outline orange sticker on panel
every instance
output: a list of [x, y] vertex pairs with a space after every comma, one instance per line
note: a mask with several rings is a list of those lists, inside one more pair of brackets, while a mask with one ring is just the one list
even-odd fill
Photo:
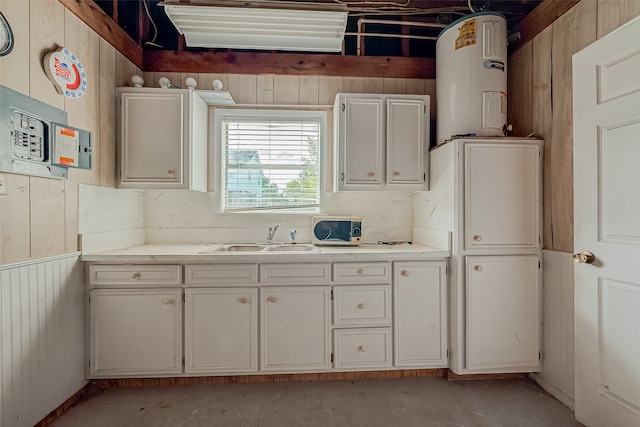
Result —
[[459, 30], [459, 34], [455, 41], [455, 50], [468, 46], [475, 45], [476, 43], [476, 22], [475, 18], [466, 21], [460, 26]]

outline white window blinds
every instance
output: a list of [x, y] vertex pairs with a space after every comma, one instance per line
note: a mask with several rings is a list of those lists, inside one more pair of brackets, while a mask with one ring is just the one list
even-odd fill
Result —
[[323, 118], [319, 112], [307, 112], [242, 110], [242, 114], [231, 109], [228, 114], [223, 114], [220, 121], [222, 174], [223, 211], [289, 210], [303, 212], [318, 212], [320, 193], [320, 160], [323, 126]]

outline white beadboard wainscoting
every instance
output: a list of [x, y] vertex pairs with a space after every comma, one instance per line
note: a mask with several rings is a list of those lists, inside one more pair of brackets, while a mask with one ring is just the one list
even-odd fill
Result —
[[85, 296], [83, 282], [82, 265], [79, 259], [79, 252], [65, 255], [0, 266], [0, 427], [22, 427], [32, 426], [81, 389], [87, 382], [85, 378]]
[[542, 368], [540, 373], [532, 375], [533, 379], [547, 391], [570, 408], [574, 408], [574, 290], [574, 276], [572, 254], [548, 250], [543, 250], [543, 320], [542, 343]]

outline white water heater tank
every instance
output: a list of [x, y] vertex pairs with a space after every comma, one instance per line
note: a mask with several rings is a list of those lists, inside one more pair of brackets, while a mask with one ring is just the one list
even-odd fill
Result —
[[436, 87], [437, 109], [437, 139], [438, 145], [456, 135], [504, 136], [507, 120], [507, 36], [506, 19], [500, 14], [493, 12], [479, 12], [456, 20], [442, 31], [436, 43]]

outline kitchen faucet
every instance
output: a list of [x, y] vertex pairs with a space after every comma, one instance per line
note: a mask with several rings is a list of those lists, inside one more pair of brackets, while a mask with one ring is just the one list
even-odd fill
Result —
[[274, 226], [270, 226], [268, 230], [268, 232], [267, 243], [272, 243], [273, 238], [275, 234], [279, 227], [279, 224], [275, 224]]

